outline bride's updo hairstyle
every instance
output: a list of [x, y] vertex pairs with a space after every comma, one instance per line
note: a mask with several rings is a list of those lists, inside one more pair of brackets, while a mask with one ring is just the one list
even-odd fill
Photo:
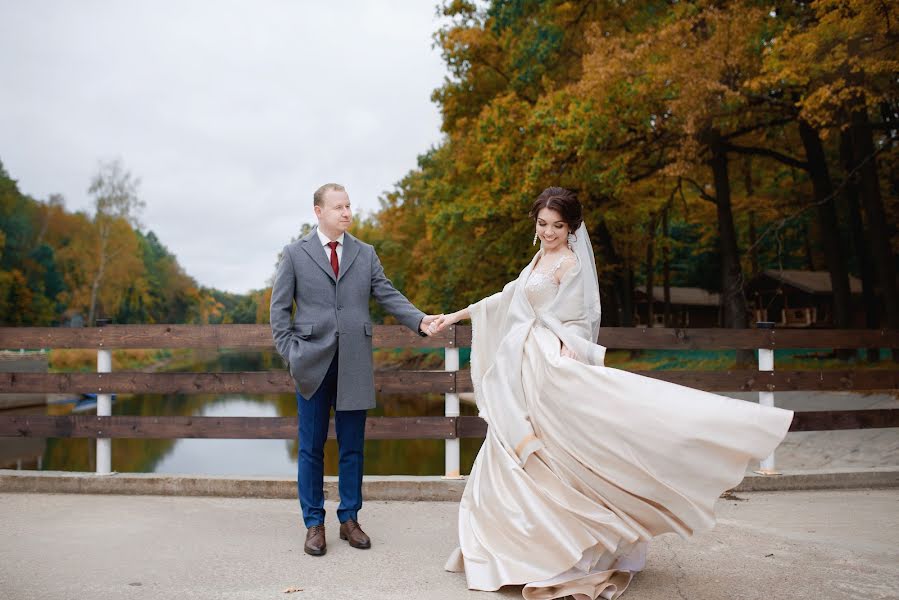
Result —
[[570, 233], [574, 234], [580, 226], [583, 220], [582, 207], [575, 192], [559, 187], [549, 187], [540, 194], [529, 211], [529, 216], [536, 222], [539, 213], [542, 209], [547, 208], [558, 212], [570, 229]]

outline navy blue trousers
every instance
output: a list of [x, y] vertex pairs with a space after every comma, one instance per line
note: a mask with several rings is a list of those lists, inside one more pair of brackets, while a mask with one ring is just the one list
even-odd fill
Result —
[[338, 357], [337, 352], [321, 385], [311, 398], [307, 399], [297, 392], [299, 453], [298, 460], [298, 495], [306, 528], [324, 523], [325, 514], [323, 485], [324, 467], [323, 463], [325, 442], [327, 438], [331, 409], [335, 408], [335, 425], [339, 454], [339, 488], [340, 502], [337, 512], [338, 520], [342, 523], [349, 519], [357, 520], [357, 514], [362, 505], [362, 492], [364, 437], [367, 410], [336, 411]]

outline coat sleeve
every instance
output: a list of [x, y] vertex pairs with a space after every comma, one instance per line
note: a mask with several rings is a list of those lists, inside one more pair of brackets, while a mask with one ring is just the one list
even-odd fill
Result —
[[289, 365], [291, 349], [295, 342], [292, 329], [292, 317], [291, 313], [295, 295], [296, 278], [288, 247], [284, 246], [273, 284], [270, 307], [270, 320], [274, 344], [277, 351]]
[[371, 283], [372, 295], [384, 310], [396, 317], [399, 322], [420, 335], [424, 336], [419, 327], [425, 314], [414, 306], [404, 295], [397, 291], [391, 282], [386, 276], [376, 252], [372, 248]]

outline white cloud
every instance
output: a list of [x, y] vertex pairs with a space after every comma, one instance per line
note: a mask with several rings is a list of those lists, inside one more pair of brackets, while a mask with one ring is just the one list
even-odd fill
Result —
[[275, 255], [304, 222], [312, 221], [311, 192], [324, 181], [345, 183], [357, 210], [374, 211], [379, 196], [416, 165], [416, 156], [439, 141], [439, 114], [429, 97], [446, 72], [431, 37], [440, 24], [431, 1], [263, 2], [0, 2], [0, 56], [6, 57], [0, 99], [0, 159], [24, 192], [39, 198], [62, 192], [70, 210], [90, 208], [86, 188], [99, 160], [121, 157], [127, 168], [142, 179], [141, 196], [148, 204], [141, 220], [174, 252], [185, 269], [202, 284], [237, 292], [262, 287], [272, 271]]

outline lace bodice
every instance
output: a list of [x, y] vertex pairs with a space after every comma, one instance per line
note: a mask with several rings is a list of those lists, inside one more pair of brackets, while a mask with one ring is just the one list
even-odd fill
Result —
[[531, 273], [525, 285], [525, 292], [528, 299], [534, 309], [538, 310], [545, 307], [554, 300], [559, 288], [559, 283], [556, 281], [555, 274], [564, 264], [578, 260], [574, 255], [565, 255], [560, 258], [547, 269], [542, 268], [545, 261], [541, 259], [538, 263], [537, 267]]

